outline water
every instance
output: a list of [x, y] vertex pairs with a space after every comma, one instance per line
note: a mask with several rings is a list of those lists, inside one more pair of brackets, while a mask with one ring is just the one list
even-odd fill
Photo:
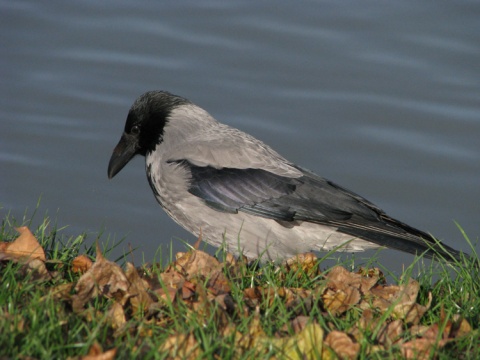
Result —
[[[221, 121], [240, 128], [265, 141], [289, 159], [355, 191], [383, 208], [389, 215], [436, 235], [454, 248], [470, 251], [453, 221], [457, 221], [474, 241], [480, 233], [480, 140], [480, 2], [459, 1], [454, 3], [317, 2], [260, 2], [134, 2], [118, 1], [67, 3], [60, 1], [0, 1], [1, 16], [0, 147], [0, 216], [9, 212], [20, 220], [28, 207], [30, 216], [41, 196], [41, 204], [33, 224], [40, 222], [45, 212], [61, 226], [70, 225], [63, 233], [75, 235], [87, 230], [91, 242], [102, 229], [102, 239], [128, 237], [116, 254], [128, 251], [128, 243], [139, 248], [134, 255], [136, 262], [153, 259], [159, 245], [166, 254], [173, 239], [174, 251], [185, 250], [177, 238], [193, 242], [193, 237], [171, 221], [157, 205], [146, 180], [143, 159], [137, 158], [110, 182], [105, 175], [109, 158], [123, 128], [125, 118], [132, 101], [145, 90], [164, 89], [191, 99]], [[383, 251], [380, 259], [395, 271], [412, 261], [412, 256], [394, 251]]]

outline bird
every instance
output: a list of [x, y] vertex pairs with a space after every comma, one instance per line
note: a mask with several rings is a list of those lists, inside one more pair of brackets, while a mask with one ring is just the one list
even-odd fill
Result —
[[289, 161], [263, 142], [241, 130], [219, 122], [206, 111], [189, 100], [166, 91], [156, 90], [146, 92], [137, 98], [129, 110], [122, 135], [111, 156], [108, 166], [108, 178], [113, 179], [135, 155], [144, 156], [147, 179], [157, 201], [169, 216], [186, 230], [216, 247], [223, 246], [230, 252], [264, 260], [284, 260], [305, 252], [343, 251], [356, 252], [379, 248], [390, 248], [431, 258], [441, 258], [451, 262], [460, 261], [463, 254], [424, 232], [391, 217], [378, 207], [358, 194]]

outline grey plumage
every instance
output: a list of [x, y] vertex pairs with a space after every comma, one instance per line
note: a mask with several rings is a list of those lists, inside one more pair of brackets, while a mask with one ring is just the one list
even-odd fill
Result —
[[290, 162], [259, 140], [241, 131], [218, 122], [204, 110], [185, 99], [163, 91], [152, 91], [139, 96], [130, 109], [123, 134], [111, 157], [108, 169], [109, 179], [114, 176], [137, 154], [145, 156], [147, 176], [155, 197], [169, 215], [179, 224], [197, 236], [201, 233], [207, 242], [219, 246], [224, 240], [232, 252], [240, 251], [249, 256], [260, 256], [277, 259], [308, 251], [332, 250], [343, 244], [341, 251], [359, 251], [380, 246], [433, 257], [436, 253], [449, 260], [460, 259], [461, 253], [437, 241], [428, 234], [392, 218], [366, 199]]

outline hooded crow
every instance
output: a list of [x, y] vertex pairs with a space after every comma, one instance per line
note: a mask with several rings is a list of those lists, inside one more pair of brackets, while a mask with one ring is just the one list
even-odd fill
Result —
[[252, 257], [261, 257], [276, 260], [311, 251], [349, 251], [354, 252], [381, 247], [391, 248], [414, 254], [424, 254], [431, 259], [436, 255], [452, 261], [461, 259], [461, 253], [435, 239], [428, 234], [392, 218], [377, 206], [360, 196], [287, 160], [261, 141], [237, 129], [218, 122], [206, 111], [188, 100], [165, 91], [149, 91], [139, 97], [130, 108], [123, 133], [111, 157], [108, 168], [108, 177], [112, 178], [136, 155], [145, 156], [147, 178], [157, 200], [170, 217], [187, 230], [215, 246], [225, 243], [230, 251]]

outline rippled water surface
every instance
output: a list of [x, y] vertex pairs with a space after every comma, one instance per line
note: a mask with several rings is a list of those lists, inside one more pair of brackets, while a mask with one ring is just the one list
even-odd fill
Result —
[[[105, 175], [110, 154], [121, 133], [129, 106], [138, 95], [150, 89], [164, 89], [191, 99], [221, 121], [245, 130], [273, 146], [284, 156], [370, 199], [392, 216], [432, 233], [458, 249], [469, 250], [454, 222], [458, 222], [474, 241], [480, 235], [480, 24], [480, 3], [475, 1], [386, 3], [373, 1], [329, 2], [263, 2], [223, 1], [157, 2], [87, 1], [75, 4], [61, 1], [0, 1], [1, 18], [0, 145], [0, 200], [2, 217], [9, 212], [20, 220], [28, 207], [30, 217], [41, 196], [41, 206], [33, 222], [37, 224], [46, 212], [71, 235], [87, 231], [91, 242], [103, 228], [102, 239], [128, 237], [117, 253], [128, 250], [128, 242], [137, 248], [135, 261], [152, 260], [160, 244], [166, 254], [173, 238], [175, 251], [184, 249], [177, 237], [192, 242], [194, 238], [171, 221], [157, 205], [146, 180], [143, 159], [137, 158], [110, 182]], [[396, 270], [411, 262], [412, 257], [395, 251], [383, 251], [381, 257]]]

